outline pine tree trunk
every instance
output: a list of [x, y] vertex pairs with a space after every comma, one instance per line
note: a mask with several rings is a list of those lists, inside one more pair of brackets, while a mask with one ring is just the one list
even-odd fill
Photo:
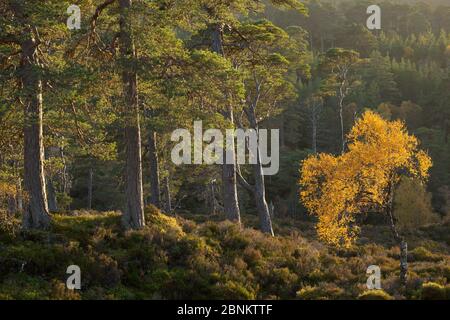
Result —
[[152, 131], [149, 134], [149, 154], [150, 176], [150, 186], [151, 188], [150, 203], [157, 207], [161, 209], [160, 189], [159, 168], [157, 149], [157, 137], [156, 132]]
[[29, 29], [21, 46], [22, 51], [21, 56], [21, 68], [20, 72], [23, 89], [24, 115], [24, 185], [27, 199], [23, 219], [23, 229], [39, 229], [48, 228], [50, 224], [50, 216], [48, 210], [44, 173], [44, 157], [43, 134], [43, 126], [42, 83], [39, 71], [39, 63], [37, 55], [37, 41]]
[[260, 161], [259, 152], [259, 147], [258, 150], [258, 159], [257, 164], [252, 165], [253, 169], [255, 182], [254, 187], [254, 196], [257, 210], [260, 222], [260, 227], [262, 232], [269, 234], [273, 236], [274, 235], [269, 207], [268, 206], [265, 195], [265, 184], [262, 165]]
[[143, 197], [142, 174], [141, 138], [139, 112], [137, 81], [137, 75], [135, 69], [135, 62], [136, 55], [132, 33], [130, 11], [132, 4], [132, 0], [120, 0], [120, 51], [123, 62], [122, 68], [123, 68], [122, 74], [124, 105], [124, 124], [126, 152], [125, 188], [126, 206], [123, 215], [123, 224], [126, 229], [138, 229], [145, 226]]
[[[240, 211], [238, 203], [237, 186], [236, 172], [236, 168], [235, 164], [222, 164], [222, 182], [223, 194], [224, 214], [228, 220], [233, 221], [240, 224], [241, 220], [240, 217]], [[234, 153], [234, 144], [226, 152]], [[231, 150], [233, 147], [233, 151]]]
[[256, 164], [252, 165], [253, 169], [255, 182], [254, 187], [254, 196], [257, 210], [260, 222], [260, 227], [262, 232], [269, 234], [273, 236], [274, 234], [273, 230], [271, 217], [269, 209], [267, 203], [265, 195], [265, 184], [262, 165], [260, 156], [259, 139], [259, 130], [256, 117], [255, 110], [252, 108], [246, 113], [249, 118], [248, 119], [251, 125], [256, 131], [258, 138], [257, 155], [257, 159]]
[[88, 210], [91, 210], [92, 208], [93, 189], [93, 170], [91, 167], [89, 170], [88, 187], [88, 205], [87, 203]]
[[[226, 153], [231, 155], [231, 157], [235, 161], [230, 164], [224, 163], [222, 166], [222, 180], [223, 198], [224, 212], [227, 219], [239, 223], [241, 222], [240, 213], [237, 190], [236, 166], [235, 159], [236, 158], [234, 140], [226, 146]], [[223, 57], [224, 55], [222, 37], [224, 24], [218, 24], [214, 26], [212, 34], [213, 41], [212, 42], [212, 50]], [[234, 127], [233, 106], [229, 103], [227, 107], [226, 117], [229, 123]]]

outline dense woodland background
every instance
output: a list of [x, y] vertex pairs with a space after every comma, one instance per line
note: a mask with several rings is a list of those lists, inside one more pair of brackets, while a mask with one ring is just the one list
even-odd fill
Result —
[[[382, 12], [381, 30], [367, 30], [367, 9], [373, 2], [362, 0], [311, 0], [304, 3], [295, 0], [259, 1], [234, 0], [130, 1], [126, 0], [72, 1], [82, 9], [81, 30], [66, 29], [68, 1], [27, 1], [3, 0], [0, 9], [0, 298], [103, 299], [166, 298], [298, 298], [302, 299], [383, 298], [449, 298], [450, 254], [450, 5], [448, 0], [412, 1], [391, 0], [379, 2]], [[315, 233], [317, 218], [299, 198], [302, 161], [322, 152], [336, 156], [348, 150], [346, 136], [369, 109], [386, 121], [402, 120], [408, 132], [433, 161], [426, 184], [405, 178], [397, 184], [392, 206], [397, 226], [409, 244], [408, 282], [398, 281], [403, 252], [384, 215], [370, 207], [356, 218], [362, 229], [356, 244], [346, 248], [329, 245]], [[205, 128], [275, 128], [280, 130], [280, 170], [277, 175], [262, 177], [260, 165], [174, 165], [170, 160], [172, 130], [192, 127], [194, 120], [202, 120]], [[80, 292], [65, 289], [65, 268], [71, 264], [81, 265], [84, 286]], [[365, 292], [366, 267], [379, 264], [383, 273], [382, 292]]]

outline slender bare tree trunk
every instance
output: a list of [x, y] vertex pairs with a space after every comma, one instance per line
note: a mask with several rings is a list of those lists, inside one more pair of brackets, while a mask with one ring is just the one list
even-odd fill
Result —
[[317, 117], [316, 110], [313, 110], [312, 119], [312, 145], [313, 153], [316, 154], [317, 152]]
[[150, 203], [159, 208], [161, 208], [160, 190], [159, 167], [157, 149], [157, 137], [156, 132], [150, 130], [149, 137], [149, 153], [150, 175], [150, 186], [151, 188]]
[[408, 252], [407, 243], [404, 239], [401, 239], [400, 244], [400, 283], [405, 287], [407, 283], [407, 279], [408, 265], [407, 256]]
[[69, 181], [67, 171], [67, 167], [65, 155], [64, 150], [64, 146], [61, 145], [59, 148], [60, 157], [62, 161], [63, 166], [61, 174], [61, 189], [60, 191], [64, 194], [68, 194], [69, 192]]
[[217, 207], [215, 187], [215, 180], [211, 181], [210, 181], [208, 185], [209, 205], [210, 215], [216, 215], [217, 213]]
[[[222, 165], [222, 179], [223, 197], [224, 213], [228, 220], [236, 222], [240, 224], [241, 222], [240, 213], [237, 190], [236, 165], [235, 163], [229, 164], [226, 163]], [[224, 24], [220, 23], [215, 25], [212, 34], [213, 41], [212, 42], [212, 50], [218, 54], [224, 56], [222, 36]], [[234, 125], [233, 105], [228, 104], [226, 114], [226, 118], [233, 127]], [[231, 155], [232, 159], [236, 160], [234, 139], [229, 145], [226, 145], [226, 153]]]
[[400, 283], [403, 288], [405, 288], [407, 284], [407, 280], [408, 266], [407, 256], [408, 252], [406, 239], [403, 238], [399, 233], [396, 226], [396, 220], [394, 216], [393, 211], [394, 195], [395, 187], [393, 183], [391, 183], [389, 189], [390, 187], [389, 193], [389, 197], [387, 209], [388, 216], [390, 221], [390, 225], [393, 236], [398, 245], [400, 249]]
[[88, 210], [91, 210], [92, 208], [93, 189], [93, 169], [91, 168], [89, 168], [88, 189], [88, 202], [87, 207], [88, 205]]
[[341, 153], [344, 153], [345, 151], [345, 142], [344, 129], [343, 110], [343, 103], [344, 97], [345, 96], [341, 95], [339, 97], [339, 114], [340, 120], [341, 138]]
[[166, 213], [170, 213], [172, 211], [172, 207], [170, 189], [170, 185], [169, 176], [166, 176], [164, 179], [164, 187], [165, 205], [165, 209]]
[[56, 212], [58, 211], [58, 207], [57, 202], [55, 190], [52, 179], [50, 176], [47, 176], [46, 182], [47, 190], [47, 198], [49, 210], [51, 212]]
[[320, 115], [322, 106], [323, 106], [323, 102], [322, 98], [313, 98], [311, 102], [312, 104], [311, 114], [312, 132], [312, 145], [313, 153], [316, 154], [317, 152], [317, 142], [318, 128]]
[[9, 195], [7, 201], [7, 213], [10, 215], [14, 215], [17, 211], [17, 205], [16, 200], [14, 195]]
[[120, 6], [120, 37], [119, 35], [121, 57], [123, 61], [122, 69], [122, 75], [124, 104], [124, 124], [126, 152], [125, 188], [126, 198], [126, 204], [123, 216], [123, 224], [126, 229], [138, 229], [145, 226], [143, 196], [142, 171], [141, 137], [138, 98], [137, 77], [135, 67], [135, 62], [136, 55], [131, 24], [130, 11], [132, 4], [132, 0], [119, 0]]
[[23, 199], [22, 182], [20, 176], [18, 179], [17, 177], [16, 190], [16, 207], [18, 212], [22, 212], [23, 210]]
[[[47, 196], [47, 200], [49, 212], [57, 212], [58, 210], [57, 202], [56, 193], [53, 182], [53, 178], [48, 172], [45, 176], [46, 188]], [[52, 148], [47, 148], [44, 153], [46, 161], [47, 160], [49, 159], [51, 155], [50, 150]]]
[[21, 66], [20, 73], [23, 90], [24, 114], [24, 185], [27, 198], [23, 219], [23, 229], [37, 229], [48, 228], [50, 225], [50, 216], [48, 210], [44, 173], [44, 157], [43, 134], [43, 127], [42, 122], [43, 118], [42, 85], [37, 54], [38, 41], [34, 36], [31, 30], [27, 30], [25, 37], [21, 45]]

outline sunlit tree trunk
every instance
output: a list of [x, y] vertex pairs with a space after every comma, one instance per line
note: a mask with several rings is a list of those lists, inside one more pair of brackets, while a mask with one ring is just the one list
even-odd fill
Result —
[[166, 213], [170, 213], [172, 211], [172, 207], [170, 189], [170, 183], [169, 176], [166, 176], [164, 180], [164, 187], [165, 205], [165, 209]]
[[23, 228], [28, 229], [37, 229], [48, 228], [50, 224], [50, 216], [48, 210], [45, 182], [44, 169], [43, 123], [42, 125], [43, 116], [42, 83], [39, 68], [39, 64], [37, 52], [38, 41], [33, 34], [32, 30], [27, 30], [21, 45], [21, 65], [20, 72], [23, 94], [22, 96], [24, 105], [24, 186], [26, 194], [26, 205], [23, 218]]
[[126, 204], [123, 215], [123, 223], [125, 228], [138, 229], [145, 226], [143, 196], [142, 173], [141, 137], [138, 98], [137, 77], [135, 66], [135, 62], [136, 55], [131, 24], [130, 11], [132, 4], [132, 0], [119, 0], [120, 6], [120, 52], [122, 60], [122, 74], [124, 106], [124, 124], [126, 153], [125, 188]]
[[[230, 221], [234, 221], [240, 224], [240, 213], [237, 190], [236, 165], [235, 163], [226, 163], [222, 165], [222, 179], [223, 199], [224, 211], [225, 215]], [[222, 36], [224, 24], [216, 24], [212, 32], [212, 50], [218, 54], [224, 56]], [[228, 104], [226, 112], [226, 117], [229, 123], [234, 127], [233, 105]], [[232, 159], [236, 159], [234, 139], [226, 147], [226, 152], [232, 155]]]
[[259, 130], [258, 126], [255, 112], [254, 108], [250, 108], [250, 110], [246, 113], [249, 119], [249, 121], [253, 129], [255, 129], [258, 138], [257, 151], [257, 159], [256, 164], [252, 165], [253, 169], [254, 177], [255, 181], [254, 188], [254, 196], [257, 210], [260, 222], [260, 227], [262, 232], [269, 234], [273, 236], [274, 235], [270, 213], [269, 208], [267, 204], [265, 192], [265, 183], [262, 164], [261, 162], [260, 151]]
[[341, 153], [344, 153], [345, 151], [345, 142], [344, 125], [343, 112], [343, 108], [344, 94], [342, 93], [342, 89], [340, 89], [340, 92], [338, 96], [339, 102], [339, 106], [338, 104], [339, 110], [340, 125], [341, 135]]
[[406, 239], [403, 238], [399, 233], [396, 226], [396, 220], [393, 213], [394, 195], [395, 189], [395, 185], [391, 182], [389, 189], [389, 198], [387, 208], [387, 212], [389, 219], [391, 229], [394, 238], [398, 245], [400, 249], [400, 283], [402, 287], [406, 287], [407, 281], [408, 263], [407, 259], [408, 249]]

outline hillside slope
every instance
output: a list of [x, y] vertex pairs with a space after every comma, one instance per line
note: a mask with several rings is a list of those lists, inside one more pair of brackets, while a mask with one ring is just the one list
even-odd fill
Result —
[[[402, 294], [397, 286], [399, 250], [389, 244], [389, 234], [387, 228], [369, 226], [365, 228], [360, 244], [346, 251], [330, 248], [316, 241], [312, 225], [305, 222], [286, 222], [275, 227], [279, 235], [272, 239], [251, 228], [241, 230], [229, 222], [211, 222], [198, 223], [179, 217], [168, 217], [149, 207], [146, 212], [148, 224], [142, 231], [121, 232], [119, 213], [76, 212], [71, 215], [55, 215], [52, 229], [48, 232], [19, 233], [16, 224], [7, 226], [3, 224], [0, 233], [0, 299], [297, 299], [357, 299], [366, 289], [366, 270], [369, 265], [379, 265], [382, 272], [382, 287], [390, 296], [384, 295], [380, 298], [420, 299], [423, 282], [435, 282], [442, 285], [428, 285], [424, 297], [445, 297], [449, 290], [444, 288], [450, 276], [450, 224], [431, 226], [411, 235], [410, 267], [408, 291]], [[67, 266], [74, 264], [81, 268], [82, 290], [74, 292], [65, 288]], [[365, 238], [378, 244], [366, 244]], [[247, 221], [245, 225], [251, 225], [253, 221]]]

